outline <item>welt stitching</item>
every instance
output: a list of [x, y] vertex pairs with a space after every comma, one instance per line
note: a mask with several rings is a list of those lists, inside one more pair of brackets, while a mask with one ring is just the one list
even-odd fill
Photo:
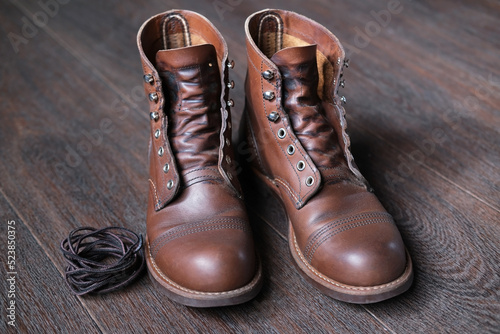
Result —
[[376, 286], [366, 287], [347, 286], [339, 283], [326, 277], [320, 273], [306, 261], [298, 246], [295, 235], [293, 241], [295, 250], [303, 264], [316, 276], [322, 280], [338, 287], [351, 290], [364, 291], [372, 291], [384, 289], [398, 284], [403, 280], [408, 269], [408, 263], [403, 274], [403, 275], [394, 281], [384, 284]]
[[309, 252], [309, 248], [311, 248], [316, 241], [318, 239], [324, 234], [330, 230], [340, 225], [350, 223], [354, 221], [359, 220], [370, 218], [374, 218], [377, 216], [385, 215], [389, 215], [385, 213], [372, 212], [368, 213], [359, 214], [354, 216], [344, 218], [339, 220], [335, 220], [328, 223], [318, 230], [314, 235], [309, 241], [304, 251], [304, 256], [308, 257], [307, 253]]

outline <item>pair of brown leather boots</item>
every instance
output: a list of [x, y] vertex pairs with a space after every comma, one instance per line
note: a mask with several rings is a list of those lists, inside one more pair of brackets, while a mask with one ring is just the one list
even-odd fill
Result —
[[[345, 84], [342, 78], [343, 68], [348, 66], [343, 48], [336, 37], [324, 27], [305, 17], [285, 10], [264, 10], [251, 15], [245, 22], [248, 63], [245, 107], [242, 130], [251, 153], [243, 159], [253, 173], [273, 191], [283, 204], [289, 220], [289, 248], [299, 271], [312, 285], [333, 298], [352, 303], [378, 302], [402, 293], [411, 285], [413, 275], [412, 264], [393, 219], [382, 206], [355, 165], [349, 147], [345, 115], [337, 89]], [[228, 77], [234, 63], [228, 60], [228, 48], [219, 31], [204, 17], [192, 11], [174, 10], [156, 15], [145, 22], [138, 33], [138, 45], [143, 66], [145, 90], [149, 98], [151, 128], [149, 150], [150, 168], [146, 255], [150, 275], [174, 301], [190, 306], [211, 307], [242, 303], [256, 296], [262, 285], [262, 267], [257, 256], [234, 162], [230, 108], [234, 105], [227, 92], [235, 85]]]

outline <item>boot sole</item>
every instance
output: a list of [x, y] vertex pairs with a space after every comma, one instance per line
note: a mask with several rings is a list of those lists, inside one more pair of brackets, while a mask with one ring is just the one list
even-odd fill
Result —
[[259, 259], [257, 256], [257, 272], [251, 282], [244, 286], [234, 290], [218, 292], [207, 292], [192, 290], [184, 287], [176, 283], [170, 279], [159, 269], [151, 255], [148, 240], [146, 237], [145, 249], [148, 272], [151, 281], [170, 299], [178, 303], [188, 306], [201, 308], [227, 306], [240, 304], [248, 301], [254, 298], [260, 292], [262, 285], [262, 267]]
[[[293, 227], [288, 217], [288, 241], [291, 254], [298, 272], [312, 285], [326, 295], [335, 299], [346, 302], [358, 304], [366, 304], [379, 302], [396, 296], [408, 290], [413, 281], [413, 270], [412, 261], [406, 248], [406, 267], [402, 275], [396, 279], [385, 284], [374, 286], [353, 286], [344, 284], [336, 281], [322, 274], [309, 264], [302, 253], [297, 243]], [[270, 179], [258, 171], [252, 168], [252, 172], [256, 175], [258, 180], [262, 181], [267, 187], [271, 189], [274, 196], [278, 199], [286, 214], [279, 191], [276, 184]]]

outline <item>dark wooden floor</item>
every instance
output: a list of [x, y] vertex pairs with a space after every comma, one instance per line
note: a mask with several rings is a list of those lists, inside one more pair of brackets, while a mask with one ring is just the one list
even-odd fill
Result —
[[[402, 1], [394, 12], [386, 16], [389, 1], [346, 1], [308, 0], [247, 1], [237, 0], [182, 1], [158, 0], [145, 2], [57, 0], [65, 4], [43, 8], [40, 4], [56, 1], [3, 0], [0, 5], [0, 188], [2, 286], [2, 320], [0, 328], [23, 333], [161, 333], [165, 332], [344, 333], [500, 333], [500, 3], [496, 1]], [[356, 161], [388, 210], [392, 213], [412, 255], [417, 272], [412, 290], [390, 301], [364, 306], [347, 304], [325, 297], [305, 283], [293, 266], [287, 247], [284, 217], [271, 198], [257, 189], [247, 189], [253, 229], [265, 270], [265, 287], [255, 300], [241, 306], [203, 310], [180, 306], [163, 297], [144, 276], [126, 290], [107, 295], [78, 298], [71, 295], [63, 279], [64, 266], [58, 243], [71, 229], [81, 226], [121, 225], [144, 234], [147, 193], [147, 166], [148, 116], [135, 37], [141, 23], [153, 14], [173, 8], [194, 9], [211, 19], [224, 35], [237, 66], [232, 75], [237, 85], [231, 96], [235, 101], [234, 116], [239, 121], [244, 100], [243, 85], [246, 67], [243, 25], [246, 16], [266, 6], [293, 10], [317, 20], [335, 33], [346, 46], [351, 59], [345, 91], [349, 126]], [[16, 328], [7, 325], [7, 285], [5, 277], [7, 257], [7, 221], [16, 222]]]

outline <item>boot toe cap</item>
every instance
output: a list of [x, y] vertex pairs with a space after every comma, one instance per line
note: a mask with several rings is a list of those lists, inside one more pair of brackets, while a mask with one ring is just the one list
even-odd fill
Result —
[[227, 236], [223, 238], [217, 238], [216, 233], [208, 232], [199, 233], [193, 236], [186, 236], [171, 242], [162, 248], [155, 257], [155, 261], [159, 269], [168, 279], [182, 288], [203, 292], [221, 292], [234, 290], [242, 287], [251, 281], [255, 273], [255, 256], [253, 244], [244, 234], [237, 231], [231, 231], [232, 236]]
[[375, 286], [389, 283], [397, 279], [404, 272], [406, 265], [406, 251], [401, 236], [394, 225], [384, 224], [374, 224], [345, 231], [329, 239], [320, 246], [315, 253], [311, 263], [319, 272], [336, 281], [347, 285], [358, 286]]

